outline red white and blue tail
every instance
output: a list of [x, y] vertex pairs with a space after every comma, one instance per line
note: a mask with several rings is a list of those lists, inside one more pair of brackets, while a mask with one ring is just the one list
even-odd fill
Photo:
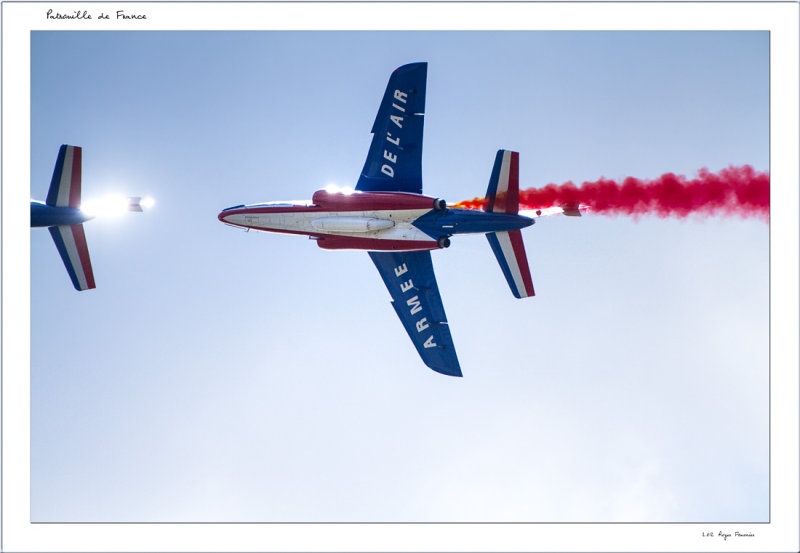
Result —
[[486, 212], [518, 214], [519, 208], [519, 153], [505, 150], [499, 150], [496, 156], [486, 196]]
[[[82, 290], [95, 288], [95, 282], [83, 225], [78, 224], [48, 227], [50, 232], [75, 289]], [[47, 197], [46, 204], [51, 206], [79, 208], [81, 203], [82, 148], [63, 144], [60, 148]]]
[[50, 232], [73, 284], [76, 290], [83, 290], [92, 289], [96, 287], [83, 224], [64, 225], [49, 227]]
[[45, 203], [50, 206], [67, 207], [80, 207], [81, 197], [81, 179], [82, 151], [81, 147], [62, 145], [60, 148], [47, 197]]
[[[519, 298], [534, 296], [532, 280], [520, 229], [506, 232], [494, 232], [486, 235], [514, 297]], [[503, 150], [498, 150], [486, 195], [486, 212], [519, 214], [519, 153]]]

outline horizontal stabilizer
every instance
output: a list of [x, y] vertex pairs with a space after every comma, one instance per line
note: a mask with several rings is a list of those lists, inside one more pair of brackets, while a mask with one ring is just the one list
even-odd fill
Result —
[[96, 288], [87, 244], [84, 229], [82, 224], [66, 225], [48, 227], [69, 275], [76, 290], [84, 290]]
[[[517, 299], [535, 295], [531, 276], [520, 229], [504, 232], [491, 232], [486, 234], [488, 240], [512, 292]], [[519, 153], [502, 149], [497, 152], [486, 195], [486, 212], [519, 214]]]
[[489, 242], [512, 292], [516, 298], [521, 298], [534, 296], [533, 284], [520, 229], [507, 232], [486, 233]]

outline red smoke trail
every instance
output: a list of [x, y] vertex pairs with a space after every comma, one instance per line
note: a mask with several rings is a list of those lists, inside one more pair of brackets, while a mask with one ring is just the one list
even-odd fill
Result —
[[[751, 167], [746, 165], [741, 167], [731, 166], [714, 174], [703, 168], [694, 179], [668, 173], [653, 180], [642, 180], [629, 177], [620, 182], [603, 178], [593, 182], [585, 182], [579, 187], [569, 181], [561, 185], [549, 184], [542, 188], [530, 188], [519, 191], [520, 209], [537, 209], [568, 204], [585, 204], [590, 206], [590, 213], [609, 215], [655, 215], [659, 217], [686, 217], [693, 214], [753, 217], [769, 220], [770, 184], [768, 172], [757, 172]], [[477, 198], [453, 206], [474, 209], [484, 209], [486, 200]]]

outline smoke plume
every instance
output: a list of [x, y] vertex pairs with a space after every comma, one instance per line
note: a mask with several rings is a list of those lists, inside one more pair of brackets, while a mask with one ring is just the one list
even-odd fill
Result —
[[[692, 180], [684, 176], [667, 173], [654, 180], [642, 180], [631, 177], [618, 181], [602, 178], [593, 182], [584, 182], [580, 187], [569, 181], [561, 185], [549, 184], [541, 188], [528, 188], [519, 192], [520, 209], [534, 210], [555, 206], [588, 206], [591, 213], [614, 216], [619, 215], [671, 217], [685, 218], [693, 214], [748, 217], [756, 217], [768, 221], [770, 202], [770, 181], [768, 172], [758, 172], [748, 165], [738, 167], [731, 166], [715, 173], [702, 168]], [[461, 208], [483, 209], [486, 203], [484, 199], [476, 198], [454, 205]]]

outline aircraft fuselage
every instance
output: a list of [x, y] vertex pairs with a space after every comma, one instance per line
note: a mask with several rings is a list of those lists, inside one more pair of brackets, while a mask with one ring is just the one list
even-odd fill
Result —
[[93, 218], [85, 213], [79, 208], [66, 206], [51, 206], [39, 201], [31, 200], [31, 227], [50, 227], [55, 226], [80, 224]]
[[218, 215], [219, 221], [233, 226], [261, 231], [307, 235], [317, 241], [319, 247], [326, 249], [351, 249], [375, 251], [415, 251], [439, 249], [449, 246], [449, 237], [456, 234], [500, 232], [522, 229], [533, 224], [534, 220], [520, 215], [455, 208], [447, 208], [443, 200], [418, 194], [399, 192], [355, 192], [351, 194], [318, 190], [309, 202], [290, 202], [241, 205], [225, 209]]

